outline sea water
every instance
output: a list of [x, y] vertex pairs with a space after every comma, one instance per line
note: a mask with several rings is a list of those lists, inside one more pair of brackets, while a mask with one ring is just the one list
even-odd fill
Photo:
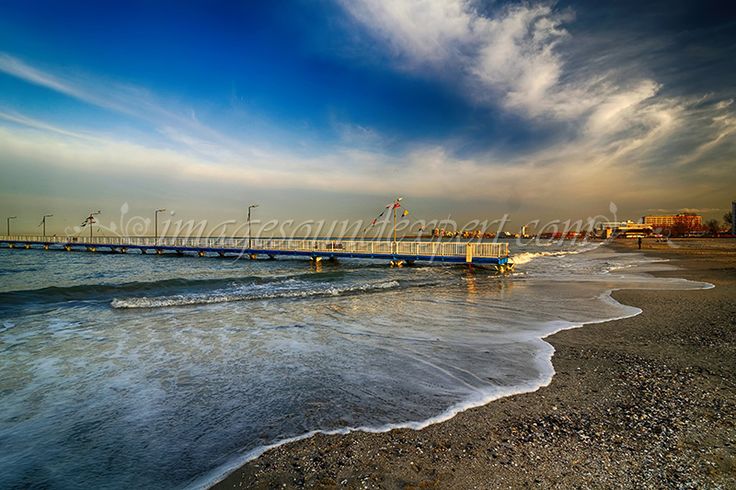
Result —
[[668, 267], [636, 253], [620, 253], [589, 243], [511, 244], [517, 265], [514, 274], [499, 275], [488, 269], [432, 264], [391, 270], [382, 262], [344, 260], [317, 266], [304, 259], [256, 260], [54, 252], [0, 249], [0, 488], [174, 488], [206, 486], [272, 445], [321, 431], [386, 430], [395, 427], [419, 428], [498, 397], [536, 389], [551, 381], [553, 348], [542, 338], [561, 329], [638, 314], [638, 309], [612, 301], [610, 291], [619, 288], [689, 289], [708, 286], [680, 279], [656, 279], [644, 271]]

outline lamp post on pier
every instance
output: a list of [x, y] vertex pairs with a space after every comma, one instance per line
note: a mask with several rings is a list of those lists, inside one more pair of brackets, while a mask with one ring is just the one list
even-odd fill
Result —
[[48, 215], [43, 215], [41, 223], [44, 237], [46, 236], [46, 224], [47, 218], [52, 217], [54, 216], [51, 214], [46, 214]]
[[155, 243], [159, 242], [158, 241], [158, 230], [157, 219], [158, 213], [163, 212], [167, 211], [166, 210], [165, 208], [160, 208], [162, 209], [156, 209], [154, 212], [154, 227]]
[[7, 235], [10, 236], [10, 221], [17, 218], [17, 216], [9, 216], [11, 217], [7, 217]]
[[395, 251], [398, 251], [397, 242], [396, 222], [397, 216], [396, 218], [397, 208], [401, 207], [400, 202], [402, 201], [402, 197], [398, 197], [395, 201], [392, 206], [393, 216], [393, 243]]
[[252, 242], [251, 233], [251, 210], [258, 207], [260, 205], [256, 204], [253, 204], [248, 206], [247, 218], [248, 230], [248, 248], [250, 251]]

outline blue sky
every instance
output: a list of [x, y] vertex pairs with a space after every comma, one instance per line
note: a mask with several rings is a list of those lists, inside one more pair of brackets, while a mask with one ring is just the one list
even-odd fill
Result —
[[623, 214], [634, 218], [656, 210], [698, 209], [708, 216], [720, 216], [735, 197], [736, 118], [734, 114], [736, 18], [723, 2], [534, 2], [514, 3], [450, 0], [394, 1], [390, 0], [269, 2], [2, 2], [0, 11], [0, 206], [6, 215], [18, 215], [17, 229], [33, 231], [41, 214], [53, 211], [58, 233], [93, 209], [104, 209], [111, 220], [125, 201], [135, 215], [163, 206], [186, 218], [242, 220], [247, 203], [259, 201], [264, 219], [370, 219], [376, 208], [400, 194], [419, 218], [492, 219], [509, 212], [516, 223], [532, 219], [579, 218], [606, 212], [612, 200]]

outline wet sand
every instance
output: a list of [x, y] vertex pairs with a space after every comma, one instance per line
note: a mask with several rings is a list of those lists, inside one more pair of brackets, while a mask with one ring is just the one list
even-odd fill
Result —
[[[452, 419], [417, 431], [403, 429], [382, 433], [355, 433], [331, 436], [321, 435], [275, 448], [231, 474], [216, 488], [255, 488], [294, 487], [327, 488], [515, 488], [519, 487], [670, 488], [736, 488], [736, 240], [686, 240], [670, 244], [645, 241], [642, 252], [668, 259], [683, 270], [656, 273], [668, 277], [681, 277], [715, 284], [715, 289], [690, 291], [617, 291], [612, 294], [618, 301], [641, 308], [643, 313], [635, 317], [560, 332], [546, 339], [557, 349], [552, 361], [557, 372], [550, 385], [535, 392], [504, 398], [462, 413]], [[636, 250], [636, 241], [617, 241], [609, 245], [621, 250]]]

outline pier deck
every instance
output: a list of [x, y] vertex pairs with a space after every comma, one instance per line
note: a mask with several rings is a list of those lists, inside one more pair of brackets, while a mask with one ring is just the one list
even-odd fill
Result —
[[15, 235], [11, 236], [0, 236], [0, 245], [12, 248], [34, 248], [91, 251], [106, 250], [111, 252], [124, 253], [130, 250], [160, 254], [167, 252], [180, 253], [193, 252], [201, 256], [210, 254], [243, 256], [254, 259], [260, 257], [274, 258], [278, 256], [304, 256], [315, 260], [345, 258], [390, 260], [392, 264], [411, 263], [418, 261], [496, 265], [506, 267], [509, 263], [508, 243], [479, 243], [424, 241], [333, 240], [327, 239], [261, 239], [235, 238], [107, 237], [52, 237]]

